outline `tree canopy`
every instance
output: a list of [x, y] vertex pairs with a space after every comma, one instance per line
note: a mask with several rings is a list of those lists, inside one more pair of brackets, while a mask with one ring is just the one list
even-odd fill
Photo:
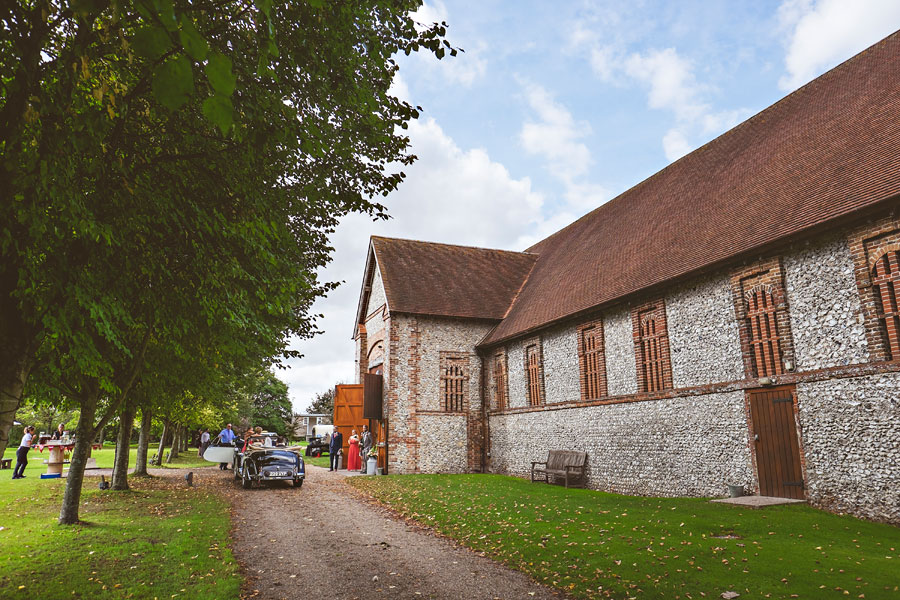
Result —
[[[333, 286], [316, 278], [316, 270], [330, 260], [329, 237], [341, 216], [356, 211], [383, 218], [386, 208], [376, 200], [395, 190], [404, 177], [399, 168], [414, 160], [402, 131], [420, 110], [388, 93], [398, 67], [394, 55], [425, 49], [439, 57], [457, 52], [444, 40], [445, 24], [417, 25], [410, 16], [419, 0], [15, 0], [0, 7], [0, 310], [0, 451], [5, 449], [13, 416], [32, 373], [79, 404], [78, 437], [86, 442], [120, 409], [150, 360], [159, 365], [172, 361], [247, 374], [266, 367], [287, 352], [288, 339], [315, 334], [310, 304]], [[76, 521], [81, 462], [74, 456], [61, 521]], [[189, 377], [169, 386], [186, 388], [194, 379]]]

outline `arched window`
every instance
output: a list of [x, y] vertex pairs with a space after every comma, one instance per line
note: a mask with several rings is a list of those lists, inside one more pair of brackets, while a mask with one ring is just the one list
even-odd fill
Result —
[[783, 365], [777, 316], [777, 303], [772, 290], [761, 286], [749, 291], [747, 295], [747, 310], [745, 324], [747, 330], [752, 364], [755, 376], [762, 377], [783, 374]]
[[665, 379], [663, 369], [663, 360], [662, 343], [665, 332], [658, 324], [652, 313], [647, 313], [640, 321], [640, 342], [642, 374], [646, 389], [642, 391], [651, 392], [665, 389]]
[[872, 283], [876, 302], [877, 317], [884, 330], [886, 336], [887, 360], [897, 360], [900, 356], [900, 309], [898, 309], [898, 289], [900, 285], [900, 251], [895, 250], [886, 252], [876, 260], [871, 270]]
[[507, 407], [508, 401], [508, 379], [505, 353], [501, 351], [494, 354], [493, 365], [493, 370], [496, 410], [503, 410]]
[[603, 332], [602, 323], [598, 321], [592, 324], [586, 325], [579, 329], [579, 351], [582, 387], [582, 400], [588, 400], [598, 399], [607, 395], [606, 384]]

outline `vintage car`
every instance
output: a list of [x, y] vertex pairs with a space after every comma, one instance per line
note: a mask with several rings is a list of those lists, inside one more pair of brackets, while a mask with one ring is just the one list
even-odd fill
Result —
[[265, 482], [274, 481], [291, 481], [294, 488], [301, 488], [305, 475], [305, 465], [300, 453], [302, 449], [298, 447], [288, 447], [277, 443], [278, 438], [277, 434], [263, 433], [238, 442], [235, 447], [233, 461], [234, 478], [241, 481], [244, 490]]

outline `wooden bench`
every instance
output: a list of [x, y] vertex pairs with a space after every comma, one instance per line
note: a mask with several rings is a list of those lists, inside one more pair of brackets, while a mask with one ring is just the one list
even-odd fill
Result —
[[566, 489], [570, 484], [584, 487], [584, 474], [587, 456], [586, 452], [559, 450], [549, 450], [547, 460], [542, 462], [532, 461], [531, 482], [542, 481], [546, 483], [551, 483], [551, 477], [557, 477], [564, 479]]
[[11, 467], [11, 463], [12, 459], [10, 458], [2, 458], [4, 459], [0, 459], [0, 469], [10, 469]]

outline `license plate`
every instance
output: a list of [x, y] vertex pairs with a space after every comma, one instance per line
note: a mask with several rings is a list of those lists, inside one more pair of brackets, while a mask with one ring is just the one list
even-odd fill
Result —
[[281, 477], [288, 476], [290, 472], [282, 471], [274, 471], [267, 474], [271, 477]]

